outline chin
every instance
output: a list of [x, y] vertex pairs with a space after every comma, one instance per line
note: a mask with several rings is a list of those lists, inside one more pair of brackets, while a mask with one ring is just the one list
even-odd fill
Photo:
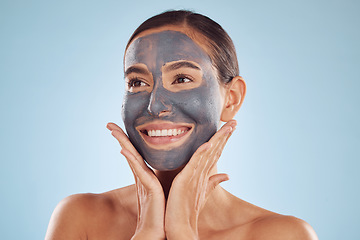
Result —
[[193, 153], [193, 151], [189, 149], [185, 150], [181, 148], [177, 148], [177, 149], [166, 151], [157, 150], [147, 151], [146, 153], [142, 152], [141, 154], [147, 163], [149, 165], [154, 169], [160, 171], [174, 171], [182, 168], [187, 164], [191, 157]]

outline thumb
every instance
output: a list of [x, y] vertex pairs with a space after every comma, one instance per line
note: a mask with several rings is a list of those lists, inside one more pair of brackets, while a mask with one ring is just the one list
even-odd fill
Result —
[[217, 174], [213, 175], [209, 178], [209, 181], [207, 187], [206, 196], [208, 196], [215, 188], [218, 185], [222, 182], [229, 180], [229, 178], [228, 174], [222, 173], [221, 174]]

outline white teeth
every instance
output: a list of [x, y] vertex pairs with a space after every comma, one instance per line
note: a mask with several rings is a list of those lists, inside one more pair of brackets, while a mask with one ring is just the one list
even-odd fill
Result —
[[167, 136], [168, 135], [167, 132], [169, 132], [165, 129], [164, 128], [161, 132], [161, 136]]
[[185, 132], [185, 130], [175, 129], [164, 129], [160, 130], [148, 130], [147, 132], [148, 136], [152, 137], [167, 136], [176, 136]]
[[154, 136], [155, 132], [154, 130], [150, 130], [149, 129], [148, 134], [150, 137]]
[[177, 130], [175, 129], [173, 129], [172, 134], [172, 136], [174, 136], [178, 135]]

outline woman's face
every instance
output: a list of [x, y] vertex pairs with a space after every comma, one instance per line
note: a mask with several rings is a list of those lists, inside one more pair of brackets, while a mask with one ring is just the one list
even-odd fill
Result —
[[222, 90], [217, 79], [209, 57], [203, 49], [183, 32], [170, 30], [151, 32], [135, 39], [128, 48], [125, 54], [125, 70], [126, 90], [122, 110], [122, 115], [126, 130], [132, 143], [150, 166], [157, 170], [164, 171], [174, 170], [186, 164], [198, 147], [210, 139], [217, 130], [220, 122], [220, 117], [223, 103]]

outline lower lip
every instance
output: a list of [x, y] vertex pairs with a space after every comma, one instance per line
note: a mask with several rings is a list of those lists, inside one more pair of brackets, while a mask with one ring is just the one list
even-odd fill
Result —
[[175, 136], [161, 136], [151, 137], [144, 133], [140, 132], [144, 140], [150, 144], [155, 145], [164, 145], [176, 142], [180, 140], [185, 137], [186, 137], [187, 134], [190, 133], [191, 129], [189, 129], [189, 130], [185, 132]]

